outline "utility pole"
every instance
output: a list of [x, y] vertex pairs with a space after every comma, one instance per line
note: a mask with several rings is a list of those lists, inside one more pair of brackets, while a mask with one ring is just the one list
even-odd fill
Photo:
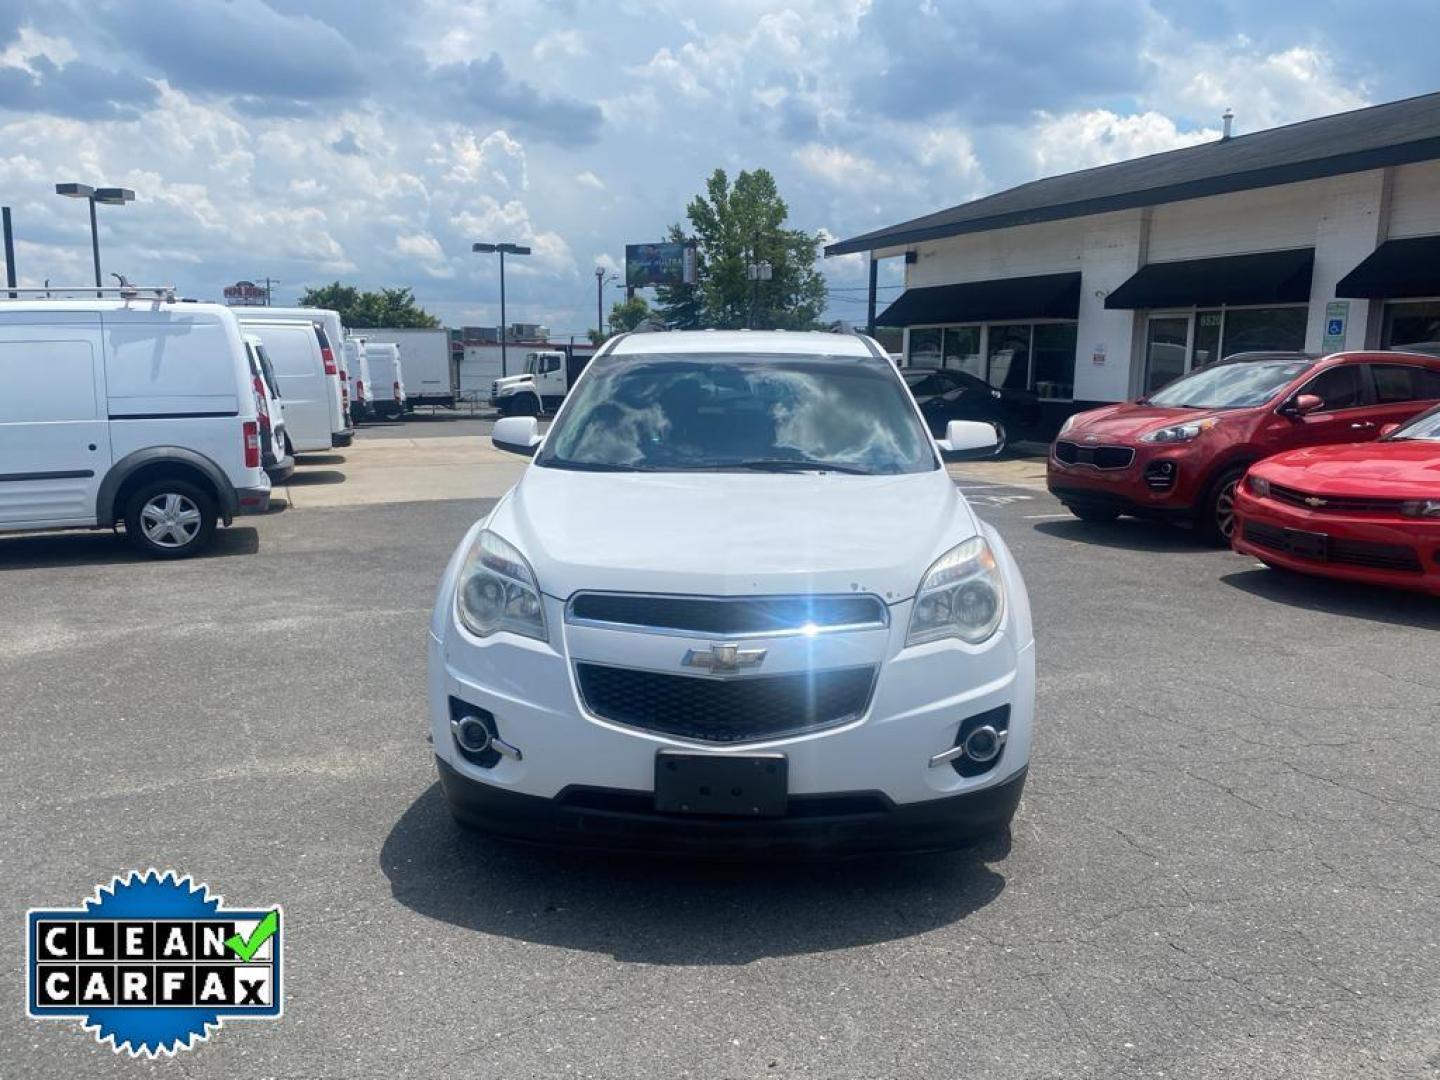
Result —
[[3, 247], [6, 266], [6, 278], [10, 299], [16, 299], [18, 294], [14, 290], [17, 285], [17, 275], [15, 263], [11, 210], [9, 206], [0, 207], [0, 221], [3, 221]]
[[873, 338], [876, 331], [877, 281], [878, 263], [872, 250], [869, 254], [868, 281], [867, 335]]
[[603, 289], [606, 284], [614, 284], [619, 280], [617, 276], [610, 274], [604, 267], [596, 267], [595, 274], [597, 285], [597, 335], [602, 341], [605, 337], [605, 323], [603, 313]]

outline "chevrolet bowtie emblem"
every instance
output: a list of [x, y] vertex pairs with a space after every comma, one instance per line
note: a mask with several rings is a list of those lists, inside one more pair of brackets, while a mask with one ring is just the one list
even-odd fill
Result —
[[1315, 496], [1308, 496], [1303, 500], [1306, 504], [1312, 507], [1319, 507], [1327, 505], [1328, 503], [1326, 499]]
[[756, 667], [761, 664], [766, 654], [765, 649], [741, 649], [737, 644], [715, 644], [704, 650], [694, 649], [688, 650], [682, 661], [682, 665], [707, 669], [713, 674], [735, 673], [742, 668]]

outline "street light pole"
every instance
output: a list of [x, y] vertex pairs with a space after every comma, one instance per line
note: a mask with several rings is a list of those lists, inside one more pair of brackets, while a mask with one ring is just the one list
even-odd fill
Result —
[[61, 183], [55, 185], [55, 193], [64, 197], [84, 198], [88, 201], [91, 233], [94, 280], [98, 296], [103, 297], [102, 287], [103, 281], [98, 242], [98, 227], [96, 207], [99, 202], [108, 205], [122, 205], [135, 199], [135, 193], [131, 189], [115, 187], [97, 188], [77, 183]]
[[596, 267], [595, 272], [597, 287], [597, 334], [603, 342], [605, 335], [605, 326], [603, 314], [603, 289], [605, 284], [613, 284], [619, 280], [615, 275], [611, 274], [603, 267]]
[[505, 296], [504, 259], [505, 254], [520, 255], [530, 255], [531, 247], [509, 243], [496, 244], [476, 242], [472, 244], [472, 253], [498, 253], [500, 261], [499, 269], [500, 275], [500, 339], [502, 354], [502, 377], [508, 374], [508, 359], [507, 346], [508, 330], [506, 321]]

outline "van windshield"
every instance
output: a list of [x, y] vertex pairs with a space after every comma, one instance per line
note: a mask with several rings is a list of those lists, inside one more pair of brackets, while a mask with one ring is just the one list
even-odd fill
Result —
[[938, 468], [934, 447], [893, 367], [869, 358], [786, 355], [647, 355], [603, 358], [587, 372], [555, 422], [535, 462], [552, 468], [621, 471], [828, 471], [876, 474], [919, 472]]
[[1156, 406], [1204, 409], [1246, 408], [1262, 405], [1312, 365], [1310, 360], [1287, 358], [1214, 365], [1195, 372], [1176, 380], [1139, 403]]

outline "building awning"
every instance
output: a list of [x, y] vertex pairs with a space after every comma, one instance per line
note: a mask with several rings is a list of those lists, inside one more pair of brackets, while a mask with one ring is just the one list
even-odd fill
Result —
[[877, 325], [891, 327], [1035, 318], [1078, 318], [1080, 273], [1074, 272], [1002, 279], [908, 289], [877, 317]]
[[1309, 300], [1314, 257], [1313, 248], [1300, 249], [1147, 264], [1105, 298], [1106, 309], [1153, 309], [1169, 307], [1303, 303]]
[[1414, 238], [1387, 240], [1338, 283], [1335, 294], [1340, 297], [1367, 298], [1431, 297], [1440, 295], [1440, 236], [1424, 236]]

